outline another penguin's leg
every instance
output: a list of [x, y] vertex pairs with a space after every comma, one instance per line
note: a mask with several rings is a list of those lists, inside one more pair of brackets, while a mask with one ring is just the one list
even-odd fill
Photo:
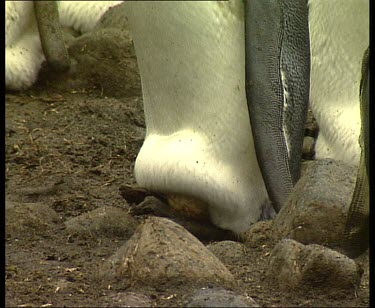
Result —
[[247, 98], [257, 157], [267, 189], [268, 193], [276, 211], [279, 211], [284, 204], [293, 186], [299, 178], [305, 123], [309, 100], [310, 52], [308, 24], [308, 12], [307, 1], [283, 0], [253, 0], [245, 2], [246, 46], [246, 82]]
[[349, 209], [347, 221], [344, 235], [343, 246], [344, 249], [350, 257], [354, 258], [365, 252], [369, 245], [369, 176], [369, 128], [369, 80], [370, 76], [369, 69], [369, 49], [367, 49], [363, 60], [362, 73], [362, 78], [360, 88], [360, 93], [361, 131], [360, 139], [361, 151], [360, 162], [358, 170], [357, 179], [352, 201]]
[[61, 26], [59, 19], [57, 1], [34, 1], [34, 7], [42, 48], [48, 64], [55, 72], [64, 72], [70, 69], [70, 60], [67, 49], [64, 43]]

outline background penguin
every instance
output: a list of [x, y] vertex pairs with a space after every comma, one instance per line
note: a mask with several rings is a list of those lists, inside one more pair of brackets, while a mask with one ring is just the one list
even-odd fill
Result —
[[[5, 41], [6, 53], [5, 70], [6, 88], [9, 90], [23, 90], [32, 86], [36, 80], [42, 64], [46, 58], [40, 39], [38, 25], [34, 9], [34, 2], [39, 2], [43, 5], [50, 5], [45, 1], [5, 1], [6, 29], [6, 43]], [[66, 27], [70, 27], [82, 33], [92, 30], [106, 10], [123, 1], [59, 1], [58, 3], [61, 26]], [[60, 72], [68, 69], [68, 63], [64, 63]], [[63, 44], [61, 39], [54, 39], [54, 44]], [[43, 7], [40, 12], [43, 13]], [[62, 56], [59, 56], [60, 61]]]
[[361, 68], [363, 55], [369, 44], [369, 0], [347, 0], [343, 1], [337, 0], [309, 0], [309, 22], [311, 46], [311, 86], [310, 95], [311, 107], [319, 126], [319, 133], [315, 150], [317, 159], [326, 158], [331, 158], [343, 161], [351, 165], [358, 165], [360, 156], [359, 138], [361, 125], [359, 94], [359, 89], [361, 78]]
[[34, 11], [34, 5], [32, 1], [5, 1], [6, 22], [5, 45], [6, 52], [5, 59], [5, 73], [6, 89], [17, 90], [25, 89], [31, 86], [36, 80], [38, 72], [45, 58], [42, 49]]

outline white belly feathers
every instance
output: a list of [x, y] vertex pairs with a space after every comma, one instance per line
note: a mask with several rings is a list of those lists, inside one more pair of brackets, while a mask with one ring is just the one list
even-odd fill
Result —
[[186, 1], [157, 3], [129, 2], [129, 20], [134, 41], [141, 75], [147, 131], [145, 142], [137, 158], [135, 168], [136, 179], [140, 186], [166, 193], [181, 193], [198, 198], [208, 203], [211, 219], [218, 226], [238, 232], [244, 231], [253, 223], [260, 219], [263, 204], [267, 203], [268, 196], [256, 158], [247, 106], [245, 90], [245, 68], [244, 25], [243, 5], [241, 1], [219, 2], [192, 2]]

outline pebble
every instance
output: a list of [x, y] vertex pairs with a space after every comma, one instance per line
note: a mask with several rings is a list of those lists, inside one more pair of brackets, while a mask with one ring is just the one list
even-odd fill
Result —
[[190, 300], [186, 302], [186, 307], [261, 307], [250, 297], [237, 294], [235, 292], [223, 289], [217, 288], [203, 288], [198, 290], [192, 295]]
[[242, 243], [226, 240], [227, 241], [222, 241], [214, 243], [207, 245], [207, 249], [213, 253], [219, 260], [226, 264], [237, 264], [235, 263], [242, 261], [245, 256], [245, 249], [243, 244]]
[[45, 234], [49, 229], [54, 227], [60, 220], [60, 216], [49, 206], [45, 204], [39, 203], [6, 202], [6, 222], [7, 238], [14, 238], [28, 236], [31, 228], [33, 233], [38, 234]]
[[74, 234], [80, 236], [104, 236], [111, 237], [115, 236], [118, 237], [130, 238], [138, 225], [137, 221], [127, 212], [129, 211], [123, 209], [109, 206], [104, 206], [70, 219], [65, 222], [66, 229], [70, 234]]
[[101, 305], [103, 307], [114, 307], [112, 306], [121, 307], [151, 307], [152, 305], [152, 301], [149, 297], [145, 295], [140, 293], [130, 292], [120, 292], [118, 293], [110, 294], [99, 299], [103, 302]]

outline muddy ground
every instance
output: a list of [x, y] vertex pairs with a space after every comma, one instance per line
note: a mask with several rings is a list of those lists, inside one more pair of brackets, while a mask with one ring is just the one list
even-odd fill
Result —
[[[135, 74], [126, 76], [127, 95], [120, 91], [117, 79], [104, 72], [105, 80], [100, 78], [100, 64], [107, 61], [108, 53], [97, 53], [95, 60], [96, 75], [89, 74], [71, 75], [62, 82], [42, 74], [40, 82], [30, 90], [18, 93], [6, 93], [6, 202], [7, 210], [20, 204], [24, 205], [24, 210], [14, 211], [6, 219], [6, 301], [8, 306], [106, 306], [127, 305], [118, 298], [128, 298], [129, 294], [143, 294], [152, 306], [181, 306], [195, 287], [182, 285], [145, 287], [132, 285], [127, 281], [117, 281], [110, 285], [105, 285], [96, 278], [96, 270], [99, 264], [112, 255], [131, 236], [108, 232], [101, 235], [78, 237], [66, 230], [65, 221], [100, 207], [108, 206], [130, 209], [120, 192], [120, 186], [136, 184], [133, 173], [134, 162], [143, 141], [145, 130], [139, 76]], [[237, 293], [250, 296], [261, 306], [335, 306], [340, 307], [369, 306], [368, 254], [356, 260], [365, 269], [360, 286], [356, 291], [308, 290], [282, 292], [263, 278], [269, 254], [275, 244], [271, 239], [265, 239], [257, 246], [245, 246], [246, 254], [242, 259], [226, 265], [238, 282], [233, 288]], [[133, 54], [129, 53], [127, 59], [136, 68], [136, 63]], [[31, 211], [27, 203], [35, 204]], [[91, 61], [87, 66], [88, 71], [93, 65]], [[116, 55], [110, 61], [117, 61]]]

